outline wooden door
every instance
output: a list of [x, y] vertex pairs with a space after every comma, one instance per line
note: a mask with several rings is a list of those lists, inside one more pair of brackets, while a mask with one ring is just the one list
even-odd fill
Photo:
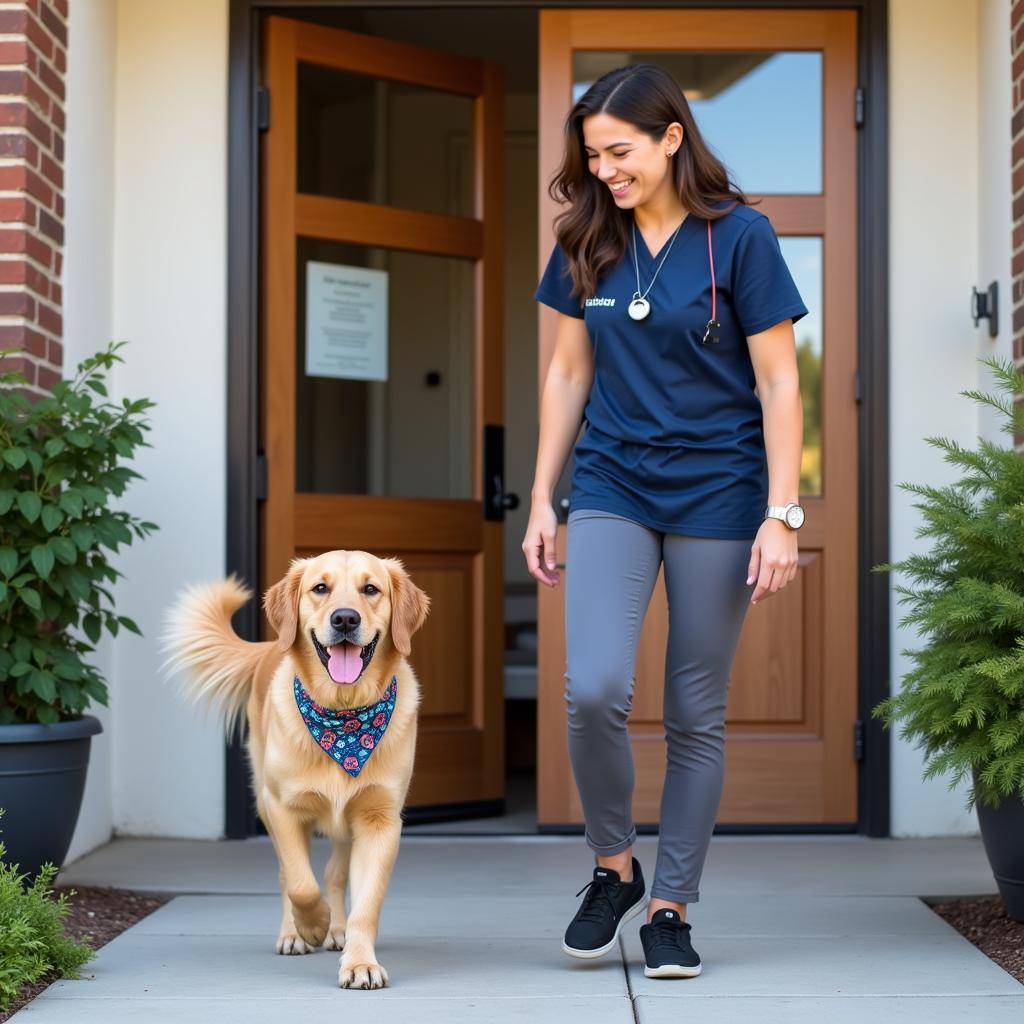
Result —
[[[540, 14], [540, 208], [538, 274], [550, 252], [556, 206], [547, 196], [546, 186], [560, 159], [564, 116], [588, 83], [612, 67], [644, 60], [662, 63], [684, 87], [702, 132], [770, 219], [811, 314], [796, 329], [805, 422], [800, 502], [808, 514], [799, 535], [799, 574], [785, 589], [749, 608], [730, 679], [726, 718], [726, 779], [717, 821], [722, 823], [855, 825], [857, 817], [856, 754], [858, 578], [857, 347], [856, 12], [842, 10], [546, 10]], [[539, 819], [542, 824], [580, 823], [582, 812], [568, 760], [565, 737], [563, 588], [539, 587]], [[638, 651], [630, 729], [636, 772], [634, 815], [638, 824], [657, 824], [666, 759], [661, 715], [668, 606], [661, 574], [651, 599]], [[539, 306], [539, 377], [541, 385], [553, 350], [555, 313]], [[565, 559], [565, 521], [557, 537], [557, 551]]]
[[262, 170], [260, 423], [267, 484], [261, 520], [262, 586], [281, 578], [292, 558], [340, 548], [398, 557], [432, 600], [431, 614], [413, 641], [412, 661], [423, 693], [416, 764], [408, 807], [474, 803], [492, 807], [503, 798], [502, 600], [503, 596], [502, 341], [502, 82], [500, 69], [491, 64], [399, 42], [274, 16], [264, 21]]

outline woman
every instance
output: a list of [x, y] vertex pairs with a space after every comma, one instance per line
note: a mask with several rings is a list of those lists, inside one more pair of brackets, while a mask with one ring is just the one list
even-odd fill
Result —
[[690, 977], [702, 971], [685, 919], [687, 903], [694, 903], [723, 785], [725, 705], [730, 670], [746, 609], [791, 582], [797, 570], [798, 495], [803, 423], [792, 323], [807, 314], [767, 217], [754, 210], [704, 143], [678, 83], [655, 65], [638, 64], [608, 72], [591, 86], [566, 118], [564, 161], [550, 185], [551, 197], [569, 206], [555, 219], [556, 244], [534, 298], [560, 312], [555, 348], [542, 395], [539, 442], [529, 525], [522, 545], [531, 574], [547, 586], [557, 586], [553, 492], [583, 417], [587, 429], [575, 447], [566, 559], [566, 692], [569, 754], [586, 821], [585, 839], [597, 859], [585, 899], [565, 932], [564, 951], [575, 957], [598, 957], [614, 946], [622, 924], [644, 908], [646, 883], [631, 850], [637, 834], [630, 810], [634, 777], [627, 728], [637, 641], [659, 568], [663, 563], [670, 618], [663, 699], [667, 757], [656, 864], [646, 922], [640, 930], [649, 977]]

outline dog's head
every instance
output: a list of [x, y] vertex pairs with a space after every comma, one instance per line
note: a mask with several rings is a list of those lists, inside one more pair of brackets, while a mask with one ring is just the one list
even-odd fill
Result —
[[378, 697], [390, 681], [398, 657], [410, 654], [412, 635], [422, 626], [431, 601], [424, 592], [413, 584], [400, 559], [376, 557], [364, 551], [337, 550], [311, 558], [293, 560], [287, 574], [264, 594], [264, 610], [278, 637], [278, 649], [283, 653], [291, 652], [304, 687], [315, 700], [329, 707], [358, 706]]

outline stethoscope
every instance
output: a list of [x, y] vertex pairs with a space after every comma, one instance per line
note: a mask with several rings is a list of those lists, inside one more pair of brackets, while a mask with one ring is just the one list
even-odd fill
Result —
[[712, 308], [711, 319], [706, 323], [702, 344], [712, 341], [718, 343], [720, 339], [719, 331], [721, 326], [716, 317], [717, 310], [716, 295], [716, 289], [711, 232], [711, 223], [710, 218], [707, 222], [708, 245], [712, 290]]
[[[634, 293], [627, 310], [629, 317], [636, 321], [643, 321], [650, 314], [651, 304], [646, 297], [650, 292], [659, 274], [667, 259], [682, 223], [676, 229], [668, 243], [665, 252], [646, 290], [641, 292], [636, 236], [636, 225], [634, 220], [632, 225], [634, 262], [636, 271], [637, 289]], [[712, 291], [712, 304], [711, 319], [706, 323], [702, 344], [712, 341], [718, 343], [720, 339], [719, 331], [721, 326], [717, 318], [717, 295], [714, 266], [710, 218], [707, 222], [708, 244]]]

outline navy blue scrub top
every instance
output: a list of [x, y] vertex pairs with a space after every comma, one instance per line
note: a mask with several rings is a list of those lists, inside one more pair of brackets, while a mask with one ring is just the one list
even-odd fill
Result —
[[[753, 539], [763, 522], [769, 484], [761, 405], [746, 338], [790, 318], [794, 323], [808, 313], [785, 262], [773, 226], [764, 214], [742, 204], [711, 224], [720, 340], [701, 343], [712, 305], [706, 220], [689, 213], [647, 298], [652, 308], [645, 320], [635, 321], [626, 313], [637, 284], [631, 241], [622, 260], [598, 279], [596, 294], [585, 302], [570, 297], [571, 283], [564, 253], [556, 243], [534, 298], [563, 313], [584, 319], [593, 346], [595, 375], [584, 413], [586, 428], [574, 450], [570, 509], [608, 510], [663, 532], [710, 537]], [[652, 257], [638, 229], [636, 233], [641, 293], [649, 286], [665, 247]]]

